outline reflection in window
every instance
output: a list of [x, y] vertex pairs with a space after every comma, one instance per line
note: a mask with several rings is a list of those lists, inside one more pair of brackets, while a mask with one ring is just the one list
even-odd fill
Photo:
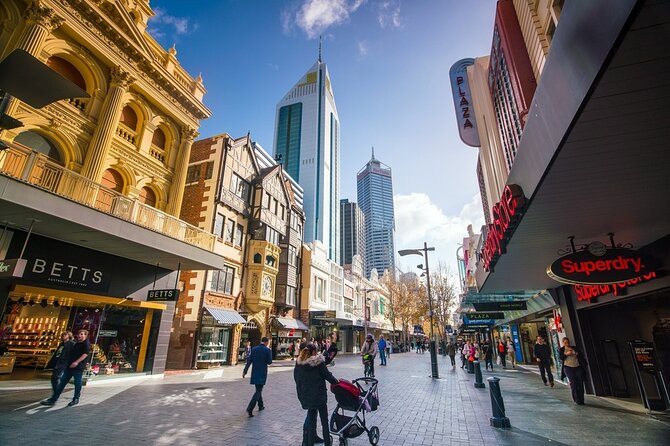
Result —
[[55, 145], [48, 139], [38, 133], [31, 131], [24, 131], [14, 138], [14, 142], [30, 148], [35, 151], [46, 155], [51, 159], [55, 160], [62, 164], [62, 159], [59, 151]]

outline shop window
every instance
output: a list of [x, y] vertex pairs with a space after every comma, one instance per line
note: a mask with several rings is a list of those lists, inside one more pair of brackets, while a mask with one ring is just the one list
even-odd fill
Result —
[[121, 113], [120, 122], [132, 130], [137, 131], [138, 119], [137, 115], [131, 106], [126, 105], [123, 109]]
[[162, 150], [165, 150], [166, 144], [166, 137], [164, 132], [159, 128], [157, 128], [154, 132], [152, 137], [152, 141], [151, 144]]
[[86, 90], [86, 84], [84, 78], [76, 67], [65, 59], [56, 56], [52, 56], [47, 60], [46, 65], [59, 74], [72, 82], [83, 90]]
[[200, 333], [197, 358], [197, 368], [208, 368], [214, 365], [221, 364], [227, 364], [230, 350], [231, 331], [230, 327], [224, 327], [219, 325], [210, 317], [203, 317]]
[[139, 195], [139, 199], [140, 203], [142, 203], [152, 207], [156, 207], [156, 195], [154, 191], [148, 186], [144, 186], [140, 191]]
[[14, 141], [35, 151], [46, 155], [51, 159], [56, 161], [62, 164], [62, 159], [59, 151], [55, 145], [47, 138], [33, 131], [24, 131], [15, 137]]

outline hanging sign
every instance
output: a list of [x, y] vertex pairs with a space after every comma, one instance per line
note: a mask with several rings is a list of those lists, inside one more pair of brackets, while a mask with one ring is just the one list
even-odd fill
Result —
[[475, 310], [479, 312], [482, 311], [504, 311], [523, 310], [527, 310], [527, 305], [526, 301], [508, 301], [506, 302], [487, 302], [473, 303]]
[[493, 272], [493, 267], [502, 254], [506, 253], [506, 248], [507, 244], [518, 224], [525, 208], [527, 201], [520, 186], [513, 184], [506, 186], [504, 190], [500, 201], [492, 208], [493, 223], [487, 226], [486, 237], [483, 248], [480, 254], [480, 260], [484, 269], [488, 272]]
[[478, 320], [495, 319], [504, 319], [505, 317], [504, 312], [479, 312], [477, 313], [466, 313], [467, 318], [472, 321]]
[[478, 319], [474, 320], [469, 318], [470, 315], [465, 314], [463, 318], [464, 325], [468, 326], [479, 325], [486, 326], [495, 324], [495, 320], [493, 319]]
[[547, 268], [547, 274], [553, 279], [561, 283], [594, 285], [601, 284], [614, 284], [637, 278], [650, 273], [656, 269], [658, 263], [649, 256], [631, 249], [617, 248], [605, 250], [601, 255], [595, 255], [586, 250], [571, 253], [558, 259]]
[[164, 290], [149, 290], [147, 296], [147, 301], [176, 301], [179, 296], [179, 289], [166, 289]]
[[473, 65], [475, 61], [471, 58], [466, 58], [458, 61], [451, 66], [449, 73], [459, 132], [460, 137], [464, 143], [472, 147], [481, 147], [474, 110], [472, 103], [472, 96], [467, 77], [467, 67]]

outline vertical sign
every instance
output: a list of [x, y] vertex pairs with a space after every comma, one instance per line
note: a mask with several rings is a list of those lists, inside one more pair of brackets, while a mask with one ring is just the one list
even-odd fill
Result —
[[458, 61], [452, 65], [449, 72], [450, 80], [454, 102], [456, 115], [460, 137], [465, 144], [474, 147], [480, 147], [480, 143], [476, 120], [472, 103], [472, 96], [468, 81], [467, 72], [467, 67], [474, 64], [474, 59], [470, 58], [466, 58]]
[[516, 362], [523, 362], [523, 357], [521, 347], [519, 332], [518, 325], [511, 325], [512, 338], [513, 344], [514, 342], [515, 354]]

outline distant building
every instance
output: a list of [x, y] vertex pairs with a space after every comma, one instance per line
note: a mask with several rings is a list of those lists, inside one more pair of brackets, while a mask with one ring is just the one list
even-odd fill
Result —
[[339, 240], [340, 142], [339, 120], [327, 65], [323, 63], [320, 54], [318, 60], [284, 97], [277, 105], [275, 122], [274, 151], [275, 159], [283, 166], [285, 171], [300, 184], [304, 190], [304, 207], [306, 218], [304, 236], [305, 242], [320, 241], [325, 247], [329, 259], [339, 263]]
[[365, 274], [369, 278], [371, 270], [376, 269], [380, 277], [386, 269], [393, 273], [395, 263], [394, 258], [395, 249], [394, 238], [395, 229], [392, 178], [391, 168], [375, 158], [373, 148], [371, 160], [357, 173], [357, 187], [358, 203], [365, 216], [366, 239]]
[[351, 202], [347, 199], [340, 200], [341, 227], [340, 231], [341, 237], [341, 266], [351, 265], [353, 256], [358, 255], [362, 256], [364, 261], [366, 250], [365, 217], [361, 209], [355, 202]]

